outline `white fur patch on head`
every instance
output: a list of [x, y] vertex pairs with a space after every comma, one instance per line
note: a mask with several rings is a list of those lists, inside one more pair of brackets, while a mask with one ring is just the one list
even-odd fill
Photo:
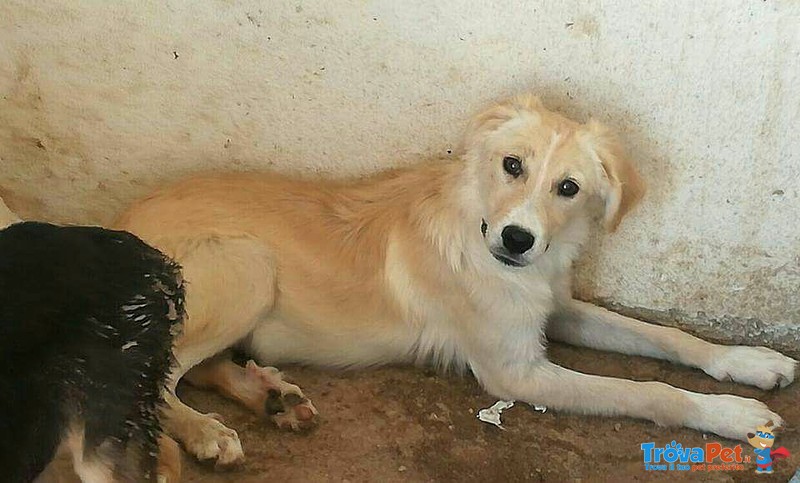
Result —
[[550, 143], [542, 161], [542, 165], [536, 181], [534, 185], [534, 191], [540, 192], [541, 191], [548, 191], [546, 185], [549, 179], [548, 175], [549, 167], [562, 136], [558, 133], [553, 133], [551, 137]]
[[529, 129], [537, 127], [541, 124], [541, 117], [536, 111], [517, 111], [516, 115], [515, 115], [506, 121], [494, 131], [502, 135], [526, 129]]

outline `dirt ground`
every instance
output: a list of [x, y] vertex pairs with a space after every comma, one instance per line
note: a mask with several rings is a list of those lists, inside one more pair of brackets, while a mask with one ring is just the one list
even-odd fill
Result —
[[[226, 423], [238, 431], [248, 458], [241, 468], [223, 473], [184, 456], [184, 482], [339, 481], [359, 482], [364, 481], [617, 481], [670, 480], [736, 481], [788, 481], [800, 465], [800, 381], [783, 390], [767, 391], [712, 380], [701, 372], [658, 361], [553, 345], [549, 351], [552, 359], [568, 367], [585, 372], [644, 380], [659, 380], [690, 390], [713, 393], [730, 393], [760, 399], [785, 418], [787, 425], [778, 435], [776, 447], [785, 446], [793, 455], [776, 463], [776, 474], [754, 476], [755, 463], [748, 463], [743, 471], [693, 473], [675, 471], [645, 472], [640, 444], [651, 441], [662, 447], [674, 440], [686, 447], [718, 442], [731, 447], [740, 443], [686, 429], [660, 428], [651, 423], [625, 418], [605, 418], [578, 416], [548, 410], [544, 415], [521, 403], [502, 414], [506, 432], [476, 419], [477, 411], [494, 403], [470, 377], [437, 374], [409, 367], [395, 367], [347, 372], [323, 371], [296, 367], [284, 368], [294, 382], [298, 383], [319, 409], [322, 418], [318, 427], [304, 434], [286, 433], [215, 394], [183, 386], [182, 398], [200, 411], [221, 413]], [[753, 455], [750, 446], [743, 442], [743, 455]], [[50, 471], [64, 470], [65, 464], [56, 464]], [[58, 480], [69, 481], [62, 474]]]

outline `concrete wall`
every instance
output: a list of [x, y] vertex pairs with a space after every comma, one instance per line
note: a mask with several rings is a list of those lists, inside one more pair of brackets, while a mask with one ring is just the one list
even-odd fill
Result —
[[662, 322], [686, 324], [729, 341], [749, 336], [786, 348], [797, 348], [800, 335], [800, 138], [800, 3], [787, 1], [532, 1], [476, 2], [467, 0], [219, 1], [112, 2], [104, 0], [6, 0], [0, 4], [0, 194], [21, 215], [64, 222], [107, 223], [127, 203], [161, 181], [199, 170], [269, 168], [302, 173], [337, 175], [374, 171], [453, 148], [468, 114], [488, 99], [523, 90], [537, 90], [549, 105], [580, 119], [592, 115], [620, 129], [651, 188], [645, 203], [615, 236], [603, 239], [582, 265], [577, 289], [580, 295], [625, 307]]

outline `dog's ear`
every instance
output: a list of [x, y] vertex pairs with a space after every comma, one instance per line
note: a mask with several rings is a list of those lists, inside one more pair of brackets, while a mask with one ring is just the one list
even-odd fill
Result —
[[501, 125], [523, 112], [535, 112], [543, 107], [539, 98], [532, 94], [525, 94], [516, 96], [494, 104], [476, 115], [472, 118], [465, 132], [462, 142], [462, 151], [466, 151], [471, 149], [485, 138], [485, 136], [496, 129]]
[[614, 232], [624, 216], [637, 205], [644, 194], [646, 189], [645, 185], [632, 162], [625, 156], [623, 149], [616, 135], [610, 129], [596, 121], [592, 120], [587, 124], [588, 136], [587, 148], [592, 156], [599, 165], [602, 182], [601, 194], [605, 202], [604, 223], [607, 231]]
[[770, 420], [764, 425], [768, 428], [772, 427], [773, 425], [774, 427], [774, 422], [771, 420]]

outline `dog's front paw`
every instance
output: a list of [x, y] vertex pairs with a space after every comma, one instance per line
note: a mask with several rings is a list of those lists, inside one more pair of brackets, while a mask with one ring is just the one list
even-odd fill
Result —
[[224, 468], [240, 464], [244, 459], [243, 449], [237, 433], [209, 415], [201, 415], [189, 428], [188, 433], [184, 435], [183, 443], [187, 451], [201, 461], [213, 461], [217, 467]]
[[777, 386], [784, 387], [790, 384], [794, 379], [797, 361], [765, 347], [735, 346], [715, 346], [716, 352], [705, 372], [718, 380], [732, 380], [736, 382], [755, 386], [765, 390], [771, 389]]
[[718, 395], [692, 394], [694, 408], [689, 412], [685, 425], [703, 431], [709, 431], [724, 437], [741, 440], [747, 440], [747, 433], [752, 433], [757, 426], [763, 425], [771, 420], [777, 428], [782, 425], [782, 418], [771, 410], [763, 403], [754, 399], [749, 399], [731, 395]]

